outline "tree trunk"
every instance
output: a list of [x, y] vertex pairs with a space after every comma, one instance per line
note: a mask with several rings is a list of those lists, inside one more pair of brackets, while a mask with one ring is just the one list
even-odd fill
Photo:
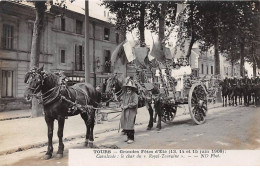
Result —
[[145, 15], [145, 2], [143, 1], [141, 1], [140, 16], [139, 26], [140, 40], [140, 46], [142, 47], [146, 46], [145, 41], [145, 24], [144, 26], [145, 22], [144, 23]]
[[193, 17], [194, 9], [194, 5], [192, 2], [190, 5], [190, 16], [189, 18], [191, 26], [191, 31], [190, 29], [191, 35], [190, 34], [191, 38], [191, 39], [188, 49], [186, 56], [186, 57], [188, 60], [189, 62], [190, 60], [191, 51], [193, 46], [193, 45], [195, 42], [194, 32], [193, 27]]
[[218, 34], [218, 30], [215, 36], [215, 45], [214, 43], [215, 52], [214, 56], [215, 62], [215, 75], [219, 75], [220, 73], [220, 65], [219, 50], [219, 43], [218, 39], [219, 35]]
[[256, 77], [256, 62], [254, 60], [253, 65], [253, 77]]
[[234, 76], [235, 76], [234, 73], [234, 62], [235, 61], [231, 60], [231, 75]]
[[252, 42], [252, 52], [253, 66], [253, 77], [256, 77], [256, 70], [257, 64], [256, 66], [257, 62], [256, 59], [254, 54], [255, 54], [254, 42], [253, 44]]
[[162, 3], [159, 19], [159, 42], [161, 46], [161, 50], [164, 45], [166, 43], [164, 42], [165, 34], [165, 19], [167, 6], [167, 2], [160, 2]]
[[244, 67], [244, 44], [243, 40], [240, 44], [240, 51], [241, 49], [240, 56], [240, 74], [243, 78], [245, 76]]
[[[193, 45], [195, 42], [194, 38], [192, 35], [191, 39], [188, 49], [186, 56], [187, 60], [190, 62], [190, 58], [191, 52]], [[189, 63], [189, 64], [190, 64], [191, 63]]]
[[[32, 43], [31, 47], [30, 64], [30, 69], [34, 68], [35, 67], [39, 67], [40, 49], [41, 32], [43, 27], [44, 13], [46, 7], [44, 1], [36, 1], [35, 4], [36, 12], [36, 16], [34, 24], [33, 33]], [[33, 97], [32, 102], [32, 106], [31, 117], [37, 117], [42, 116], [43, 112], [43, 107], [40, 105], [35, 97]]]
[[[215, 75], [220, 75], [220, 64], [219, 49], [219, 28], [217, 27], [216, 33], [214, 41], [214, 52], [215, 68]], [[216, 100], [219, 104], [220, 103], [222, 102], [221, 91], [219, 90], [216, 95], [217, 95], [216, 98], [217, 96]]]

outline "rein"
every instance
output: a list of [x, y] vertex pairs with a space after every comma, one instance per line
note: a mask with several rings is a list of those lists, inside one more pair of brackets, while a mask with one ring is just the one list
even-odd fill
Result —
[[59, 99], [59, 101], [61, 100], [60, 89], [61, 89], [61, 85], [60, 85], [58, 86], [57, 86], [53, 88], [52, 88], [46, 92], [42, 94], [43, 105], [47, 105], [51, 103], [52, 103], [58, 99]]

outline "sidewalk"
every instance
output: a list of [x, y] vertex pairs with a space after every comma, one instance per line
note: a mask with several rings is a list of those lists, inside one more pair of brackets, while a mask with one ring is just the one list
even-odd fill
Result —
[[[20, 111], [0, 112], [0, 127], [1, 125], [0, 134], [0, 155], [12, 153], [40, 146], [45, 146], [47, 143], [47, 126], [45, 122], [44, 117], [32, 118], [25, 118], [30, 116], [30, 110], [18, 110]], [[70, 117], [65, 121], [64, 134], [64, 140], [68, 139], [76, 138], [85, 137], [86, 132], [86, 128], [84, 122], [79, 115], [77, 116]], [[97, 124], [94, 130], [94, 134], [98, 134], [106, 132], [113, 130], [118, 130], [120, 116], [121, 115], [117, 116], [119, 113], [108, 114], [108, 121], [104, 121], [103, 124]], [[146, 108], [142, 108], [138, 110], [136, 121], [137, 124], [142, 124], [147, 125], [149, 120], [149, 114]], [[58, 141], [57, 132], [57, 121], [55, 121], [54, 126], [54, 130], [53, 141], [54, 143]], [[216, 108], [222, 105], [219, 103], [213, 105], [209, 105], [209, 109]], [[178, 109], [177, 114], [183, 113], [184, 109]], [[175, 117], [180, 118], [190, 119], [189, 115], [185, 115], [185, 117]], [[187, 106], [185, 111], [189, 111]]]
[[31, 110], [14, 110], [12, 111], [0, 112], [0, 121], [7, 120], [9, 120], [21, 118], [29, 118], [31, 115]]

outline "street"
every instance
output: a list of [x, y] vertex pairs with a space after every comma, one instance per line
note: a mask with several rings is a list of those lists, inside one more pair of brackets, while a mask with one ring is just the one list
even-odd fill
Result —
[[[135, 149], [212, 149], [253, 150], [260, 149], [260, 108], [251, 106], [249, 107], [239, 106], [235, 107], [220, 107], [209, 109], [206, 123], [199, 125], [195, 125], [191, 119], [189, 114], [178, 116], [178, 113], [184, 110], [177, 110], [177, 116], [171, 124], [162, 124], [162, 130], [157, 131], [155, 127], [150, 131], [146, 130], [148, 118], [148, 113], [143, 110], [138, 112], [135, 130], [135, 142], [132, 144], [125, 143], [126, 136], [120, 135], [117, 127], [95, 135], [95, 140], [94, 144], [95, 148], [103, 149], [108, 148]], [[84, 142], [84, 136], [80, 137], [77, 137], [64, 140], [65, 147], [63, 159], [59, 159], [55, 158], [58, 145], [55, 142], [54, 147], [53, 159], [47, 160], [43, 160], [43, 157], [48, 146], [39, 146], [39, 147], [0, 156], [0, 165], [38, 165], [36, 166], [46, 165], [59, 166], [68, 165], [68, 149], [85, 149]], [[120, 117], [118, 117], [109, 122], [104, 122], [117, 124]], [[46, 133], [40, 133], [47, 139], [47, 137]], [[100, 124], [95, 127], [97, 128], [102, 125], [104, 124]], [[54, 138], [57, 137], [54, 131]], [[17, 140], [17, 144], [19, 144], [19, 140]], [[63, 132], [66, 133], [66, 128]]]

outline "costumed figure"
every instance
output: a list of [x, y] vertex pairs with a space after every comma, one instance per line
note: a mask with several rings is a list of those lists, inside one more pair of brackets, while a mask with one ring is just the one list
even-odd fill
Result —
[[137, 88], [134, 82], [134, 81], [129, 78], [128, 78], [125, 84], [124, 86], [123, 84], [123, 89], [124, 91], [121, 97], [122, 102], [121, 104], [122, 112], [120, 121], [121, 127], [127, 135], [127, 140], [125, 141], [129, 144], [133, 143], [134, 141], [134, 126], [137, 112], [138, 104], [138, 96], [135, 91], [137, 90]]

